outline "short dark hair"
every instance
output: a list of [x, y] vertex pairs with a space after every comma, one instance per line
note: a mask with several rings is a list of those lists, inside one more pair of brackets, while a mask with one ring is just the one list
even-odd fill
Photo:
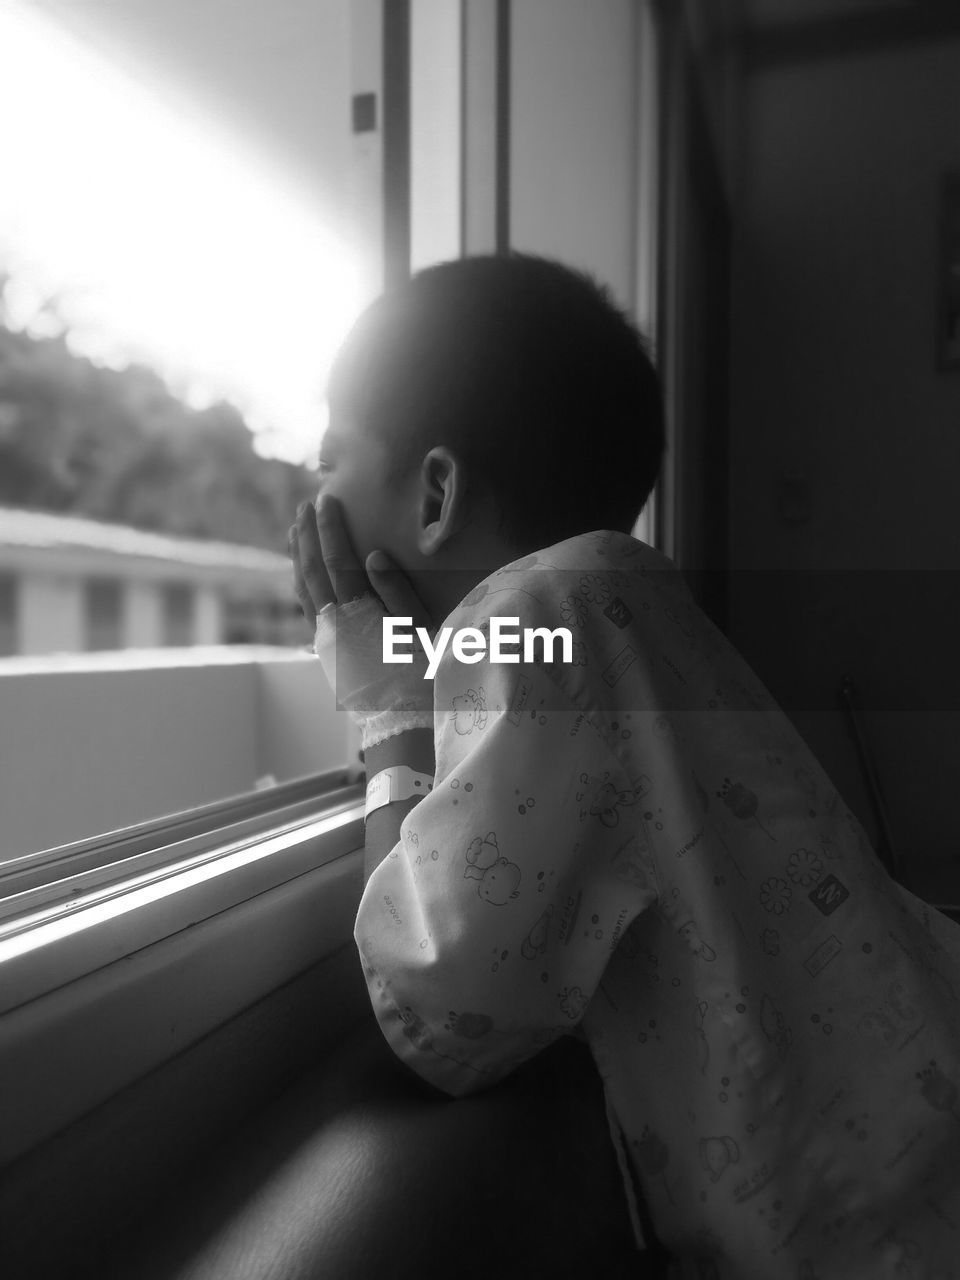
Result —
[[642, 336], [603, 288], [587, 274], [541, 257], [514, 252], [507, 255], [468, 257], [428, 267], [378, 299], [360, 317], [337, 356], [328, 385], [331, 409], [345, 408], [385, 434], [400, 430], [405, 445], [398, 463], [407, 467], [434, 445], [445, 444], [461, 457], [481, 491], [499, 505], [501, 532], [519, 545], [535, 549], [599, 527], [629, 532], [655, 483], [665, 446], [660, 383]]

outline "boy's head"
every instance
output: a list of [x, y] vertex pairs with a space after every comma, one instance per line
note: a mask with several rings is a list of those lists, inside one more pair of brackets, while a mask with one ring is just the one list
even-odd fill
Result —
[[[331, 491], [340, 496], [359, 552], [385, 545], [383, 521], [395, 528], [404, 504], [419, 506], [421, 522], [437, 515], [444, 483], [451, 485], [450, 468], [456, 467], [456, 520], [447, 524], [447, 540], [482, 527], [519, 554], [601, 527], [629, 532], [654, 484], [663, 454], [664, 434], [659, 382], [641, 336], [602, 288], [585, 275], [537, 256], [515, 254], [461, 259], [428, 268], [374, 302], [359, 318], [338, 354], [329, 380], [330, 428], [320, 455], [331, 469]], [[377, 510], [363, 510], [363, 484], [333, 483], [347, 439], [356, 463], [371, 469], [370, 498], [378, 491]]]

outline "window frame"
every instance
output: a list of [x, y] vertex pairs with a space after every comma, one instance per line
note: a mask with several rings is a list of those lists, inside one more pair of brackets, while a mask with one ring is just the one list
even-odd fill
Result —
[[0, 870], [0, 1016], [138, 950], [268, 892], [363, 846], [361, 785], [347, 769], [331, 771], [66, 846], [17, 859]]
[[[360, 968], [352, 936], [355, 911], [363, 885], [362, 810], [355, 799], [333, 813], [322, 798], [315, 800], [316, 821], [287, 832], [283, 849], [261, 840], [263, 856], [251, 863], [261, 874], [252, 878], [224, 852], [218, 874], [201, 884], [166, 882], [170, 893], [66, 939], [68, 946], [49, 944], [3, 964], [3, 1012], [0, 1016], [0, 1090], [5, 1098], [7, 1122], [0, 1129], [0, 1165], [8, 1165], [279, 989], [307, 972], [338, 975], [335, 989], [324, 990], [314, 1012], [318, 1019], [358, 1017], [364, 1007]], [[243, 1062], [228, 1066], [234, 1074], [246, 1070]]]

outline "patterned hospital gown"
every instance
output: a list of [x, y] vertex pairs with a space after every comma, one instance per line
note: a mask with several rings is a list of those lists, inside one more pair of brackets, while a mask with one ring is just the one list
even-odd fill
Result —
[[486, 627], [491, 616], [520, 618], [520, 627], [570, 627], [574, 660], [465, 665], [447, 651], [436, 677], [436, 787], [407, 816], [399, 842], [369, 878], [357, 916], [356, 936], [375, 1012], [395, 1053], [448, 1094], [462, 1095], [494, 1083], [556, 1038], [576, 1030], [589, 1044], [604, 1083], [611, 1128], [632, 1206], [638, 1189], [680, 1276], [770, 1280], [865, 1280], [960, 1277], [960, 928], [890, 881], [856, 821], [795, 730], [733, 647], [696, 607], [671, 562], [627, 535], [599, 532], [569, 540], [495, 572], [466, 597], [445, 625]]

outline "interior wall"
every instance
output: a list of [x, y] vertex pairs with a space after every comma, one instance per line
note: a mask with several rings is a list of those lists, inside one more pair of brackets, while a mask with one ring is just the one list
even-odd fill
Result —
[[[680, 0], [677, 11], [686, 31], [696, 65], [700, 91], [705, 108], [705, 125], [725, 195], [729, 198], [735, 185], [739, 151], [737, 121], [742, 47], [737, 35], [743, 0]], [[673, 0], [658, 0], [664, 16], [670, 13]]]
[[735, 211], [730, 504], [730, 633], [798, 722], [850, 804], [864, 806], [865, 795], [834, 696], [844, 670], [852, 673], [864, 701], [866, 724], [886, 790], [894, 836], [913, 869], [919, 892], [950, 884], [957, 864], [952, 805], [960, 763], [960, 680], [956, 659], [960, 574], [960, 524], [956, 513], [960, 457], [960, 375], [937, 373], [935, 360], [939, 186], [944, 169], [960, 167], [960, 42], [955, 40], [752, 70], [743, 84], [740, 183]]
[[589, 270], [612, 289], [621, 306], [635, 306], [637, 166], [637, 16], [631, 0], [604, 0], [586, 5], [577, 0], [513, 0], [511, 29], [510, 242], [513, 248], [535, 252]]
[[[509, 243], [512, 248], [550, 257], [587, 271], [608, 288], [617, 304], [629, 312], [648, 338], [657, 344], [657, 262], [660, 248], [657, 210], [659, 197], [659, 86], [654, 71], [657, 53], [656, 26], [649, 0], [510, 0], [509, 155]], [[660, 493], [647, 502], [633, 531], [644, 540], [657, 542]]]
[[410, 269], [414, 272], [434, 263], [458, 257], [461, 249], [461, 136], [462, 18], [460, 7], [443, 0], [413, 0], [410, 7]]

